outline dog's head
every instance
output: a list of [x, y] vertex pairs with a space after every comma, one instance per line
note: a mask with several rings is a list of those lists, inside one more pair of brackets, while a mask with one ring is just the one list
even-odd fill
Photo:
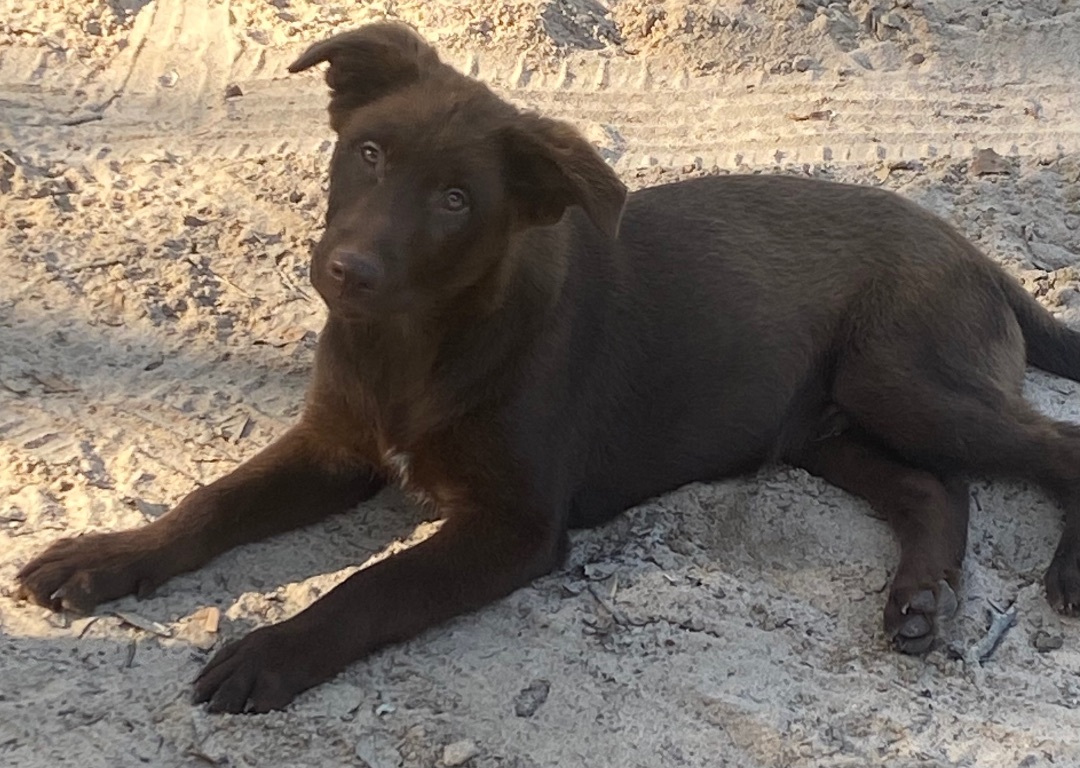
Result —
[[521, 229], [557, 223], [569, 206], [581, 206], [595, 226], [612, 238], [616, 235], [627, 190], [590, 144], [567, 124], [518, 111], [478, 82], [451, 69], [409, 26], [380, 22], [332, 37], [310, 47], [289, 69], [295, 73], [327, 61], [326, 80], [332, 90], [329, 122], [339, 137], [332, 157], [326, 232], [314, 252], [310, 277], [334, 315], [360, 318], [389, 313], [423, 312], [446, 303], [504, 271], [509, 241]]

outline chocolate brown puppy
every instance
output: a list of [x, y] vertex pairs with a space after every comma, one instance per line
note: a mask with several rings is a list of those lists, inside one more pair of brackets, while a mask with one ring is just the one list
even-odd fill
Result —
[[567, 124], [522, 112], [443, 63], [424, 41], [400, 24], [376, 24], [317, 43], [298, 59], [292, 72], [328, 63], [330, 122], [338, 137], [332, 161], [326, 230], [311, 260], [311, 280], [329, 308], [303, 416], [281, 439], [230, 474], [186, 497], [169, 513], [142, 529], [60, 540], [21, 570], [22, 593], [47, 607], [85, 611], [128, 593], [142, 593], [236, 545], [283, 532], [349, 509], [393, 481], [431, 501], [446, 522], [426, 541], [360, 571], [292, 619], [254, 632], [218, 651], [195, 682], [195, 697], [217, 711], [272, 710], [378, 648], [499, 598], [560, 565], [570, 527], [595, 525], [638, 503], [692, 481], [728, 477], [774, 461], [793, 463], [871, 501], [892, 523], [903, 550], [884, 611], [884, 631], [903, 652], [928, 648], [940, 614], [953, 609], [968, 522], [967, 472], [1033, 477], [1057, 495], [1066, 513], [1065, 532], [1045, 578], [1049, 601], [1062, 612], [1080, 608], [1080, 428], [1038, 415], [1020, 395], [1025, 362], [1080, 380], [1080, 336], [1058, 323], [1017, 284], [945, 222], [886, 191], [784, 177], [742, 176], [699, 179], [630, 194], [589, 143]]

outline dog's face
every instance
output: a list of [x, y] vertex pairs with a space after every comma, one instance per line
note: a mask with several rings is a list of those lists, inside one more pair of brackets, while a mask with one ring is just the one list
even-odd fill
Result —
[[289, 69], [296, 72], [325, 61], [330, 64], [326, 79], [333, 91], [330, 107], [331, 126], [339, 134], [331, 164], [326, 232], [312, 254], [311, 280], [333, 314], [344, 319], [361, 319], [403, 313], [423, 314], [448, 306], [466, 291], [502, 285], [510, 240], [521, 229], [557, 223], [568, 206], [580, 205], [600, 229], [614, 238], [626, 195], [626, 189], [589, 143], [566, 124], [520, 113], [481, 84], [442, 64], [433, 50], [406, 26], [382, 22], [333, 37], [311, 47]]

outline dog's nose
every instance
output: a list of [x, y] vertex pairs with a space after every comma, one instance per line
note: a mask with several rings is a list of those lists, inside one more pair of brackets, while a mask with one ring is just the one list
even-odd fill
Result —
[[368, 254], [363, 254], [345, 249], [336, 249], [333, 254], [328, 265], [329, 276], [343, 286], [354, 287], [365, 290], [372, 290], [376, 288], [383, 278], [383, 269], [376, 258]]

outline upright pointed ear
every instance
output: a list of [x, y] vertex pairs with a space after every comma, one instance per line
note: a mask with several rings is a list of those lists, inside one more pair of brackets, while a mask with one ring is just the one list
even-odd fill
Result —
[[519, 114], [514, 124], [504, 130], [504, 145], [507, 161], [507, 184], [525, 220], [534, 225], [552, 224], [559, 220], [568, 206], [581, 206], [594, 224], [609, 237], [616, 238], [627, 195], [627, 188], [590, 143], [568, 124], [534, 115]]
[[303, 71], [323, 62], [330, 62], [325, 79], [333, 92], [329, 108], [332, 127], [337, 131], [343, 118], [349, 111], [416, 82], [425, 74], [440, 66], [438, 55], [411, 27], [399, 22], [379, 22], [336, 35], [312, 45], [288, 68], [291, 73]]

